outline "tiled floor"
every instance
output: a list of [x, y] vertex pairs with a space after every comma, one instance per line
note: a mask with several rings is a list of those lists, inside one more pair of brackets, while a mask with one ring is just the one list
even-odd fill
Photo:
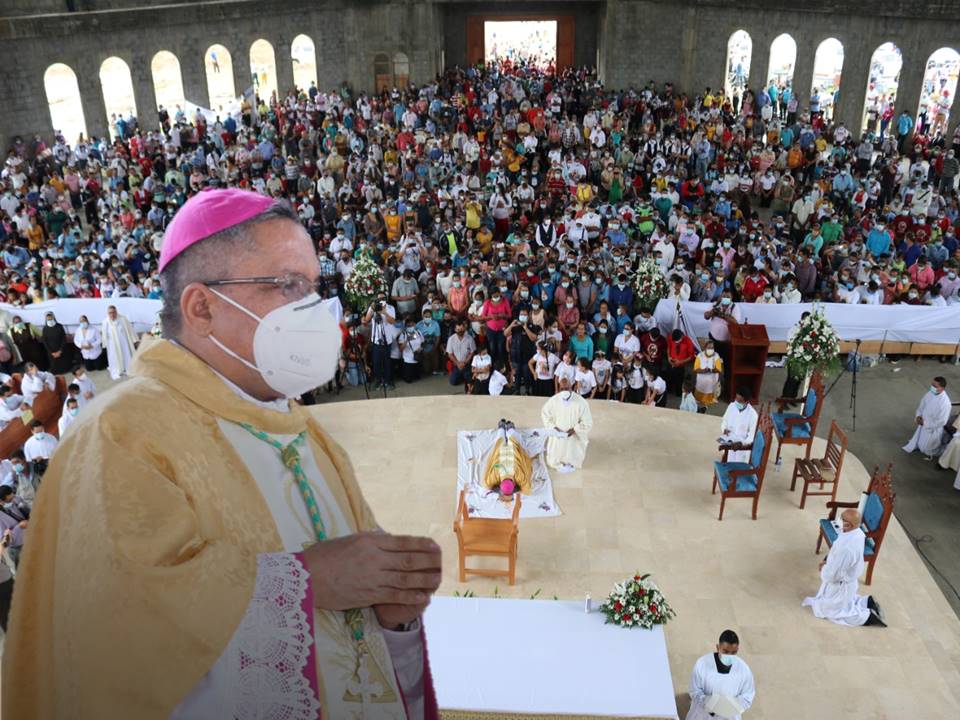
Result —
[[[823, 505], [814, 497], [801, 512], [798, 492], [788, 492], [794, 449], [785, 449], [783, 470], [768, 469], [757, 522], [750, 519], [749, 500], [729, 500], [723, 522], [716, 521], [720, 497], [709, 494], [718, 418], [594, 401], [594, 426], [585, 469], [572, 475], [554, 475], [556, 497], [564, 516], [521, 522], [517, 586], [476, 577], [461, 585], [456, 578], [456, 541], [452, 530], [456, 480], [456, 431], [491, 426], [506, 415], [519, 426], [539, 426], [540, 402], [534, 399], [429, 396], [325, 404], [314, 409], [326, 428], [349, 450], [367, 499], [387, 531], [429, 535], [441, 543], [445, 553], [443, 595], [470, 589], [482, 596], [528, 597], [582, 599], [588, 591], [596, 601], [606, 596], [612, 583], [635, 571], [652, 572], [679, 615], [665, 630], [681, 718], [686, 711], [689, 674], [696, 657], [711, 650], [720, 631], [729, 627], [740, 633], [742, 657], [751, 665], [757, 681], [757, 700], [747, 719], [836, 718], [938, 720], [955, 716], [960, 703], [960, 624], [896, 520], [891, 522], [870, 590], [885, 608], [890, 628], [846, 628], [813, 618], [800, 604], [803, 597], [816, 592], [819, 582], [814, 548]], [[847, 456], [838, 500], [855, 500], [867, 481], [867, 472], [857, 458]], [[823, 441], [818, 439], [813, 453], [822, 452]]]

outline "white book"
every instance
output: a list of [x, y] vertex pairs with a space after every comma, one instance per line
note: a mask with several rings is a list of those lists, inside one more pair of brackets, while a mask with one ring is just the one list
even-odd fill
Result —
[[705, 704], [705, 709], [720, 718], [735, 718], [744, 712], [744, 707], [734, 698], [726, 695], [714, 694], [708, 697]]

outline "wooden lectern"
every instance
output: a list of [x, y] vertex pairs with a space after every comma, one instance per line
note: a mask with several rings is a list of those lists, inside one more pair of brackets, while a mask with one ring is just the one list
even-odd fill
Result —
[[758, 402], [769, 349], [769, 340], [764, 324], [736, 324], [730, 323], [729, 327], [730, 337], [728, 359], [725, 369], [725, 398], [729, 401], [733, 401], [737, 387], [746, 386], [752, 390], [752, 403]]

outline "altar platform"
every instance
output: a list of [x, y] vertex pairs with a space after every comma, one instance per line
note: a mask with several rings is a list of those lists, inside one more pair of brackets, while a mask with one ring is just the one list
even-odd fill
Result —
[[[430, 535], [444, 550], [444, 597], [470, 590], [478, 596], [582, 601], [588, 592], [598, 605], [616, 582], [637, 571], [651, 573], [678, 614], [664, 629], [670, 669], [681, 719], [688, 708], [687, 686], [694, 661], [712, 650], [721, 630], [732, 628], [741, 636], [741, 655], [756, 675], [757, 696], [746, 720], [854, 717], [866, 719], [940, 720], [954, 715], [960, 704], [960, 624], [895, 518], [889, 526], [870, 589], [885, 609], [889, 628], [848, 628], [815, 619], [800, 601], [818, 589], [817, 520], [826, 515], [821, 497], [808, 499], [806, 510], [798, 509], [800, 491], [788, 491], [795, 447], [785, 447], [782, 470], [769, 466], [756, 521], [750, 520], [750, 500], [729, 500], [723, 522], [718, 522], [719, 495], [710, 494], [719, 418], [591, 400], [594, 425], [584, 470], [552, 478], [562, 517], [520, 521], [517, 585], [481, 578], [457, 583], [457, 545], [453, 531], [458, 429], [494, 427], [503, 416], [526, 428], [540, 426], [540, 399], [451, 395], [335, 403], [315, 407], [315, 416], [352, 457], [362, 488], [381, 525], [390, 532]], [[855, 501], [869, 479], [865, 467], [848, 452], [837, 499]], [[463, 669], [478, 683], [497, 683], [499, 670], [477, 666]], [[470, 617], [464, 616], [461, 641], [471, 642]], [[899, 448], [890, 446], [890, 461], [898, 461]], [[823, 453], [823, 439], [814, 444], [813, 454]]]

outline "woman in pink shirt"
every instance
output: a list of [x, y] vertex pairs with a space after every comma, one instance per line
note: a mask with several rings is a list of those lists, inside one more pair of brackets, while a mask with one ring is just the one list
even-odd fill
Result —
[[511, 317], [511, 308], [509, 302], [497, 286], [493, 291], [490, 298], [484, 302], [481, 312], [481, 316], [485, 322], [488, 345], [494, 368], [502, 368], [505, 358], [505, 339], [504, 330]]

